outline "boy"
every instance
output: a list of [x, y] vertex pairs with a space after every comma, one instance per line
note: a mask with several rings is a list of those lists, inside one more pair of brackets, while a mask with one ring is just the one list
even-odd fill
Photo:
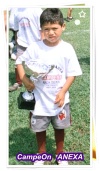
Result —
[[9, 44], [9, 56], [12, 58], [10, 59], [16, 60], [16, 55], [17, 51], [16, 46], [16, 31], [14, 29], [14, 19], [16, 15], [17, 11], [18, 8], [10, 8], [9, 11], [9, 31], [13, 32], [12, 33], [12, 36], [10, 41]]
[[[20, 78], [23, 82], [25, 86], [29, 91], [33, 90], [35, 97], [36, 102], [35, 107], [33, 111], [31, 111], [32, 115], [31, 120], [31, 126], [34, 132], [36, 132], [36, 136], [38, 147], [38, 153], [46, 153], [46, 131], [50, 123], [53, 125], [54, 130], [55, 134], [56, 148], [55, 154], [57, 155], [62, 152], [64, 152], [64, 129], [70, 126], [70, 119], [69, 98], [69, 94], [68, 90], [74, 81], [76, 76], [81, 75], [82, 73], [80, 66], [73, 48], [69, 43], [65, 42], [60, 38], [62, 33], [65, 29], [65, 26], [62, 13], [58, 8], [46, 8], [42, 13], [40, 17], [40, 25], [45, 38], [43, 41], [35, 42], [30, 46], [27, 49], [22, 56], [20, 56], [16, 62], [18, 71], [20, 76]], [[29, 62], [33, 61], [33, 66], [38, 65], [43, 68], [43, 64], [49, 66], [49, 67], [54, 66], [52, 70], [45, 76], [41, 78], [36, 82], [34, 83], [26, 77], [25, 72], [22, 65], [22, 61]], [[58, 164], [68, 164], [67, 161], [58, 161]], [[38, 161], [33, 164], [43, 164], [45, 161]], [[40, 66], [39, 61], [42, 61]]]
[[[40, 8], [16, 8], [16, 13], [14, 13], [14, 24], [13, 29], [16, 33], [17, 50], [16, 57], [17, 59], [20, 55], [24, 54], [23, 53], [30, 44], [35, 41], [40, 41], [41, 39], [42, 34], [41, 36], [40, 23], [40, 16], [42, 12], [42, 9]], [[13, 85], [9, 87], [9, 91], [11, 92], [16, 90], [20, 88], [23, 85], [21, 80], [20, 80], [18, 72], [16, 66], [15, 67], [15, 77], [16, 81]]]

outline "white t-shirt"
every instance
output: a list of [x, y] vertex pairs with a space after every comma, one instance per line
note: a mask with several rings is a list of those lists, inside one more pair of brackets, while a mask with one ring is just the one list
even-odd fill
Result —
[[17, 31], [18, 31], [17, 34], [17, 43], [22, 46], [24, 47], [28, 47], [32, 42], [41, 40], [40, 29], [41, 31], [40, 26], [40, 16], [42, 12], [42, 9], [40, 8], [19, 8], [18, 7], [17, 12], [14, 18], [14, 30]]
[[[49, 66], [54, 66], [52, 70], [45, 76], [42, 78], [38, 78], [40, 79], [36, 82], [35, 83], [35, 89], [33, 90], [35, 97], [36, 101], [35, 108], [33, 112], [36, 115], [50, 116], [54, 116], [60, 113], [63, 107], [58, 107], [58, 104], [54, 104], [54, 103], [56, 96], [56, 95], [63, 86], [66, 81], [66, 78], [69, 76], [77, 76], [82, 74], [82, 73], [76, 54], [72, 46], [72, 45], [61, 40], [59, 44], [53, 47], [46, 46], [43, 41], [35, 42], [27, 48], [27, 50], [17, 59], [16, 64], [21, 64], [24, 60], [26, 64], [27, 63], [33, 62], [33, 66], [34, 70], [36, 65], [39, 65], [41, 71], [41, 67], [46, 66], [44, 65], [51, 67]], [[68, 103], [70, 101], [69, 98], [69, 92], [67, 91], [65, 96], [65, 100], [64, 104]], [[42, 61], [40, 66], [39, 60], [40, 61]], [[37, 64], [36, 63], [37, 60]]]
[[14, 19], [17, 12], [17, 9], [19, 8], [12, 8], [8, 11], [10, 11], [9, 20], [9, 29], [13, 29], [14, 31]]

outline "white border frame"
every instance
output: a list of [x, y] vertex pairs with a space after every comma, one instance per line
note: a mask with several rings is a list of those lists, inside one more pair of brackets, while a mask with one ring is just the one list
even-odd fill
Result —
[[[94, 35], [98, 37], [95, 37], [97, 39], [92, 41], [94, 41], [93, 45], [94, 49], [94, 51], [92, 52], [95, 57], [98, 57], [98, 60], [93, 61], [91, 62], [95, 62], [97, 65], [96, 69], [95, 66], [95, 64], [93, 64], [94, 70], [92, 74], [93, 74], [93, 82], [91, 86], [93, 86], [92, 89], [93, 91], [96, 91], [96, 93], [94, 92], [94, 97], [93, 95], [94, 100], [93, 101], [97, 100], [95, 101], [97, 102], [92, 102], [92, 104], [95, 104], [94, 111], [95, 112], [99, 112], [97, 111], [99, 108], [99, 102], [97, 97], [100, 89], [99, 87], [100, 83], [99, 82], [96, 78], [96, 74], [98, 73], [100, 66], [99, 68], [99, 58], [98, 53], [99, 53], [99, 49], [97, 42], [98, 44], [99, 36], [99, 32], [100, 30], [97, 23], [98, 23], [98, 19], [95, 18], [96, 21], [95, 22], [96, 26], [95, 30], [97, 34]], [[0, 151], [1, 153], [0, 157], [0, 161], [1, 165], [0, 168], [2, 167], [3, 171], [4, 169], [7, 170], [6, 163], [5, 165], [6, 160], [7, 146], [6, 148], [5, 143], [7, 143], [6, 138], [6, 133], [8, 133], [6, 129], [7, 119], [7, 113], [6, 115], [7, 110], [5, 106], [3, 105], [1, 109], [1, 113], [3, 118], [4, 124], [2, 122], [1, 127], [2, 127], [1, 131], [4, 130], [4, 134], [2, 136], [2, 131], [1, 133], [2, 139], [1, 144], [2, 142]], [[0, 50], [1, 56], [4, 56], [5, 58], [3, 58], [1, 66], [1, 71], [3, 75], [4, 79], [3, 80], [3, 84], [6, 85], [6, 79], [4, 78], [8, 78], [6, 73], [7, 65], [4, 64], [8, 61], [6, 61], [5, 49], [6, 45], [5, 44], [5, 36], [0, 43], [0, 46], [2, 44], [1, 49], [3, 50]], [[3, 14], [2, 13], [2, 9], [5, 9], [5, 7], [13, 6], [14, 7], [19, 5], [17, 4], [21, 4], [21, 1], [23, 4], [23, 0], [22, 1], [20, 0], [14, 1], [9, 0], [9, 1], [4, 0], [3, 3], [0, 1], [0, 19], [1, 19]], [[6, 88], [4, 85], [4, 91], [0, 90], [1, 97], [5, 97], [4, 98], [8, 106], [8, 101], [6, 97], [7, 97], [8, 91], [9, 90], [5, 91], [5, 87]], [[87, 171], [98, 168], [99, 164], [98, 158], [97, 160], [98, 162], [94, 163], [97, 165], [93, 165], [93, 167], [87, 169], [87, 167], [84, 169], [87, 170]], [[86, 2], [81, 1], [77, 1], [73, 0], [73, 3], [71, 0], [70, 3], [72, 2], [73, 4], [79, 2], [81, 5], [81, 2], [87, 4], [89, 4], [93, 6], [94, 2], [90, 4], [90, 2], [87, 2], [88, 0]], [[98, 17], [99, 15], [99, 6], [96, 2], [95, 8], [96, 12], [95, 17]], [[0, 36], [1, 38], [3, 34], [4, 35], [3, 27], [0, 30]], [[2, 27], [3, 25], [3, 21], [1, 20], [0, 21]], [[96, 124], [99, 123], [99, 119], [98, 117]], [[30, 0], [30, 5], [31, 4], [33, 4], [33, 0], [32, 1]], [[25, 6], [27, 6], [28, 1], [27, 3], [25, 0]], [[9, 168], [9, 170], [12, 170], [12, 168]], [[52, 168], [48, 168], [49, 171]], [[75, 168], [70, 169], [73, 170], [75, 170]], [[95, 80], [97, 84], [98, 83], [97, 85], [95, 84]], [[98, 145], [99, 142], [97, 141], [97, 145]], [[67, 5], [68, 5], [66, 1], [65, 3]], [[99, 146], [98, 147], [96, 153], [98, 150]], [[58, 4], [59, 4], [58, 0], [57, 3]], [[97, 139], [97, 135], [96, 133], [96, 137]], [[80, 169], [80, 167], [76, 169]], [[18, 168], [14, 168], [17, 169], [18, 171]], [[98, 131], [98, 129], [95, 130]], [[43, 168], [44, 170], [46, 169], [44, 168]], [[94, 46], [96, 46], [97, 44], [97, 47]], [[96, 90], [97, 87], [97, 92]], [[28, 168], [23, 168], [26, 169]], [[81, 168], [82, 169], [83, 171], [83, 168]], [[93, 84], [94, 82], [94, 86]], [[12, 5], [9, 5], [10, 4]], [[98, 51], [95, 51], [96, 50]], [[97, 116], [97, 113], [96, 114]], [[95, 119], [95, 116], [94, 117]], [[39, 171], [39, 168], [38, 169]]]

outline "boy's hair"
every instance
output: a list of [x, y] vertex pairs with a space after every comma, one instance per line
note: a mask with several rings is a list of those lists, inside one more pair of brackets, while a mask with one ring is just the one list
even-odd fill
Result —
[[64, 22], [63, 15], [61, 11], [60, 12], [59, 8], [49, 8], [45, 9], [42, 13], [40, 17], [40, 25], [42, 29], [42, 26], [46, 23], [52, 23], [50, 24], [58, 23], [62, 26]]

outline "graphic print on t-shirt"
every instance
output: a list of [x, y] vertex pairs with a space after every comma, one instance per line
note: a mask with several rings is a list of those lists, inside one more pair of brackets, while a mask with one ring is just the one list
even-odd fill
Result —
[[57, 85], [61, 82], [62, 78], [62, 76], [63, 70], [59, 67], [56, 65], [55, 65], [52, 71], [46, 75], [42, 78], [43, 82], [44, 85], [45, 83], [46, 88], [55, 89]]
[[25, 30], [25, 27], [30, 27], [30, 20], [28, 18], [24, 17], [22, 18], [21, 18], [19, 22], [20, 26], [24, 28]]

